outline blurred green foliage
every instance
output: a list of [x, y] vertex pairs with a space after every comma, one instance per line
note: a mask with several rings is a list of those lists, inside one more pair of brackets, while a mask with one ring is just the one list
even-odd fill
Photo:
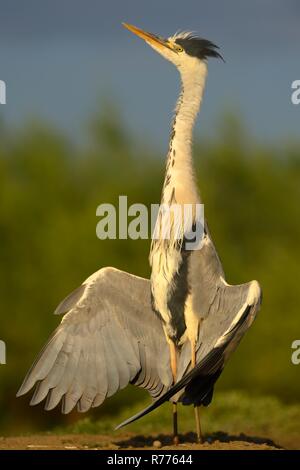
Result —
[[[27, 397], [16, 400], [15, 393], [35, 356], [60, 319], [51, 315], [59, 301], [91, 274], [102, 266], [111, 265], [142, 276], [149, 276], [148, 257], [149, 241], [115, 240], [100, 241], [96, 237], [96, 207], [103, 202], [117, 204], [119, 195], [128, 195], [128, 204], [139, 202], [148, 205], [159, 202], [164, 172], [164, 160], [155, 148], [135, 141], [122, 125], [116, 112], [107, 112], [92, 122], [89, 143], [83, 148], [73, 147], [64, 136], [40, 124], [32, 123], [13, 133], [0, 124], [0, 263], [1, 309], [0, 338], [7, 343], [7, 365], [0, 367], [0, 432], [7, 433], [36, 429], [48, 429], [55, 425], [73, 422], [79, 416], [61, 417], [58, 412], [46, 413], [39, 407], [30, 410]], [[218, 389], [245, 389], [254, 394], [276, 395], [284, 400], [299, 401], [300, 390], [299, 367], [291, 364], [291, 342], [300, 338], [299, 308], [300, 216], [300, 143], [285, 142], [273, 147], [254, 142], [245, 133], [236, 119], [228, 116], [223, 119], [218, 142], [202, 142], [195, 145], [195, 158], [206, 215], [229, 282], [240, 283], [253, 279], [259, 279], [264, 291], [263, 306], [256, 322], [231, 360], [218, 384]], [[144, 397], [143, 392], [123, 391], [94, 413], [118, 413], [123, 403], [130, 404], [135, 399]]]

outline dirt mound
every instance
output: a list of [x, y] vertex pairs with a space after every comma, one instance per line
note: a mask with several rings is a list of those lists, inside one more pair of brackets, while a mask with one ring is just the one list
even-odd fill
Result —
[[105, 435], [37, 435], [17, 437], [0, 437], [0, 449], [12, 449], [19, 450], [23, 449], [34, 450], [47, 450], [51, 449], [70, 450], [87, 450], [92, 449], [99, 450], [104, 449], [108, 450], [127, 449], [163, 449], [168, 450], [172, 449], [177, 450], [229, 450], [274, 450], [279, 448], [275, 443], [270, 440], [256, 437], [250, 437], [242, 434], [238, 436], [230, 436], [223, 433], [219, 433], [206, 437], [204, 444], [195, 443], [195, 434], [192, 433], [180, 436], [180, 443], [177, 447], [172, 444], [172, 440], [170, 436], [166, 435], [147, 436], [127, 434], [115, 438]]

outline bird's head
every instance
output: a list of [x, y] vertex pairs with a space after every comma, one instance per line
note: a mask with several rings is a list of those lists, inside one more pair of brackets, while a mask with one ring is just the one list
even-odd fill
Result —
[[211, 57], [224, 59], [218, 51], [219, 48], [215, 44], [208, 40], [196, 36], [192, 33], [188, 32], [180, 32], [168, 38], [164, 38], [145, 31], [132, 25], [123, 22], [123, 26], [146, 41], [150, 46], [166, 59], [172, 62], [179, 70], [181, 72], [192, 69], [198, 64], [206, 63], [207, 59]]

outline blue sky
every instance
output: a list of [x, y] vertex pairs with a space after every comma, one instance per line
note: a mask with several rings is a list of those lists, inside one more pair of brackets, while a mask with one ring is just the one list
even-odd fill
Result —
[[166, 62], [140, 40], [121, 27], [121, 22], [126, 21], [158, 34], [167, 36], [179, 29], [193, 30], [219, 45], [226, 62], [212, 60], [209, 64], [209, 77], [197, 132], [215, 138], [219, 134], [218, 122], [224, 110], [238, 111], [246, 125], [249, 133], [262, 140], [271, 140], [299, 136], [300, 106], [292, 106], [290, 98], [292, 81], [300, 78], [300, 3], [295, 0], [225, 0], [145, 1], [55, 0], [49, 2], [38, 0], [0, 0], [0, 78], [7, 83], [7, 104], [0, 107], [0, 113], [9, 124], [20, 125], [30, 116], [42, 117], [74, 139], [83, 139], [88, 120], [93, 113], [101, 112], [107, 99], [117, 104], [128, 128], [138, 135], [154, 142], [161, 148], [166, 147], [171, 117], [179, 87], [178, 75], [172, 65]]

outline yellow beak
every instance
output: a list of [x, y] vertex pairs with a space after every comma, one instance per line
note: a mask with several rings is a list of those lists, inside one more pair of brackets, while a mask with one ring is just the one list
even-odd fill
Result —
[[166, 47], [170, 49], [172, 49], [172, 48], [168, 41], [151, 33], [144, 31], [143, 30], [132, 25], [126, 23], [122, 23], [124, 27], [135, 34], [143, 39], [148, 43], [151, 45], [153, 45], [158, 48], [162, 49]]

